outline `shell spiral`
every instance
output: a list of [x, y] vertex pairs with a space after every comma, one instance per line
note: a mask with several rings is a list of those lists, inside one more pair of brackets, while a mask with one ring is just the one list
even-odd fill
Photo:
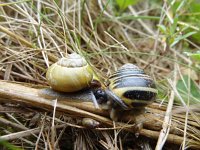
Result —
[[132, 64], [125, 64], [109, 77], [109, 82], [110, 80], [109, 89], [116, 95], [130, 108], [144, 107], [149, 104], [152, 103], [155, 99], [157, 94], [157, 90], [154, 82], [152, 78], [144, 73], [144, 71], [138, 67]]
[[61, 58], [60, 60], [49, 67], [46, 74], [46, 78], [48, 82], [48, 83], [51, 87], [53, 89], [57, 91], [64, 92], [73, 92], [78, 91], [87, 87], [88, 87], [91, 82], [93, 78], [93, 74], [89, 66], [84, 58], [78, 54], [74, 53], [70, 54], [69, 53], [68, 57]]

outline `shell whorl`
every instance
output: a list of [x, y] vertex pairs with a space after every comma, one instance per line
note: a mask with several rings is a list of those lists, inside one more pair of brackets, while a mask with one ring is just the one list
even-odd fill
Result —
[[65, 67], [73, 68], [78, 67], [86, 66], [87, 64], [86, 60], [81, 56], [80, 55], [76, 53], [71, 53], [73, 54], [70, 54], [66, 57], [61, 58], [57, 63], [59, 65]]
[[109, 88], [113, 93], [122, 99], [125, 103], [131, 107], [136, 107], [140, 106], [142, 107], [150, 103], [154, 100], [157, 93], [157, 90], [154, 82], [152, 78], [148, 75], [144, 73], [144, 71], [135, 65], [131, 64], [125, 64], [110, 76], [109, 81], [110, 81]]
[[93, 78], [93, 73], [86, 61], [83, 57], [78, 54], [74, 53], [73, 54], [69, 54], [67, 57], [63, 58], [62, 58], [57, 62], [51, 65], [48, 69], [46, 75], [47, 80], [49, 84], [54, 90], [64, 92], [73, 92], [81, 90], [89, 86]]
[[[140, 78], [152, 80], [151, 77], [145, 74], [144, 71], [137, 66], [133, 64], [127, 63], [129, 64], [126, 64], [121, 67], [109, 77], [109, 78], [113, 85], [113, 89], [117, 84], [118, 86], [118, 83], [122, 83], [120, 82], [126, 83], [126, 80], [132, 80]], [[133, 83], [134, 87], [135, 86], [133, 82], [131, 82], [131, 83], [127, 81], [127, 82], [131, 87]], [[122, 84], [119, 86], [128, 86], [127, 84], [123, 85]]]

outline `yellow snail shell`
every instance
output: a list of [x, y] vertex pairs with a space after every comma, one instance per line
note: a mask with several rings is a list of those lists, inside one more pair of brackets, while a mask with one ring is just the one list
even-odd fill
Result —
[[62, 92], [73, 92], [81, 90], [89, 86], [93, 78], [93, 73], [86, 61], [83, 57], [78, 54], [74, 53], [70, 54], [69, 53], [68, 57], [61, 58], [60, 60], [49, 67], [46, 74], [46, 77], [49, 84], [54, 90]]

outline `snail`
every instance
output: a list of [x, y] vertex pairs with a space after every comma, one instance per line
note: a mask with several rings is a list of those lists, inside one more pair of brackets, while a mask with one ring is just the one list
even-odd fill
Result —
[[83, 57], [76, 53], [71, 53], [73, 54], [69, 54], [68, 57], [61, 58], [60, 60], [49, 67], [46, 74], [46, 78], [48, 83], [51, 87], [53, 90], [61, 92], [74, 92], [79, 91], [85, 88], [89, 87], [90, 84], [93, 78], [93, 73], [85, 59]]
[[108, 88], [104, 90], [100, 89], [96, 92], [96, 97], [105, 98], [105, 97], [109, 100], [111, 107], [111, 111], [110, 115], [113, 120], [117, 120], [118, 118], [117, 112], [120, 112], [124, 110], [140, 110], [144, 108], [146, 106], [152, 103], [155, 99], [157, 94], [157, 90], [154, 82], [152, 78], [144, 73], [144, 71], [135, 65], [128, 63], [127, 63], [120, 68], [109, 77], [109, 81]]
[[76, 53], [71, 53], [73, 54], [68, 54], [68, 56], [62, 58], [55, 63], [50, 66], [47, 70], [46, 77], [48, 84], [51, 86], [51, 90], [50, 88], [44, 89], [39, 92], [39, 95], [49, 99], [56, 99], [54, 98], [61, 99], [65, 99], [79, 100], [88, 101], [92, 100], [95, 107], [95, 108], [99, 108], [99, 107], [98, 103], [92, 91], [90, 88], [94, 80], [93, 77], [93, 72], [92, 70], [85, 59], [80, 55]]
[[89, 118], [83, 118], [82, 121], [82, 125], [87, 128], [92, 129], [96, 128], [101, 124], [99, 122], [93, 119]]
[[[93, 73], [89, 66], [84, 58], [74, 52], [73, 54], [69, 54], [67, 58], [62, 58], [57, 62], [50, 67], [48, 69], [46, 76], [49, 84], [53, 90], [61, 92], [67, 92], [67, 93], [79, 91], [88, 87], [92, 88], [90, 91], [91, 95], [93, 95], [89, 97], [92, 99], [95, 106], [97, 108], [99, 107], [98, 104], [105, 104], [109, 107], [107, 109], [111, 110], [110, 115], [111, 119], [118, 120], [119, 115], [122, 111], [129, 110], [142, 110], [146, 106], [152, 103], [155, 99], [157, 94], [157, 90], [154, 82], [151, 77], [144, 73], [144, 71], [135, 65], [129, 63], [124, 65], [115, 72], [109, 77], [109, 83], [106, 88], [98, 87], [99, 85], [97, 83], [97, 88], [93, 88], [90, 86], [93, 80]], [[46, 91], [44, 93], [49, 96], [52, 92]], [[57, 97], [61, 94], [52, 93]]]

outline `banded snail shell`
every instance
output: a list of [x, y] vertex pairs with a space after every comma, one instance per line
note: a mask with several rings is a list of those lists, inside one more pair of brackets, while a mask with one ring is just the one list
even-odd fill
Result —
[[70, 54], [69, 53], [68, 57], [61, 58], [60, 60], [49, 67], [47, 71], [46, 76], [48, 83], [54, 90], [62, 92], [73, 92], [81, 90], [89, 86], [93, 78], [93, 73], [86, 61], [83, 57], [78, 54], [74, 53]]
[[119, 98], [122, 100], [119, 103], [119, 99], [114, 99], [118, 104], [122, 103], [126, 105], [129, 108], [145, 107], [147, 105], [151, 103], [155, 100], [157, 94], [157, 90], [155, 84], [153, 80], [150, 76], [145, 74], [144, 71], [135, 65], [131, 64], [125, 64], [114, 73], [110, 76], [109, 81], [110, 81], [109, 88], [110, 91]]

